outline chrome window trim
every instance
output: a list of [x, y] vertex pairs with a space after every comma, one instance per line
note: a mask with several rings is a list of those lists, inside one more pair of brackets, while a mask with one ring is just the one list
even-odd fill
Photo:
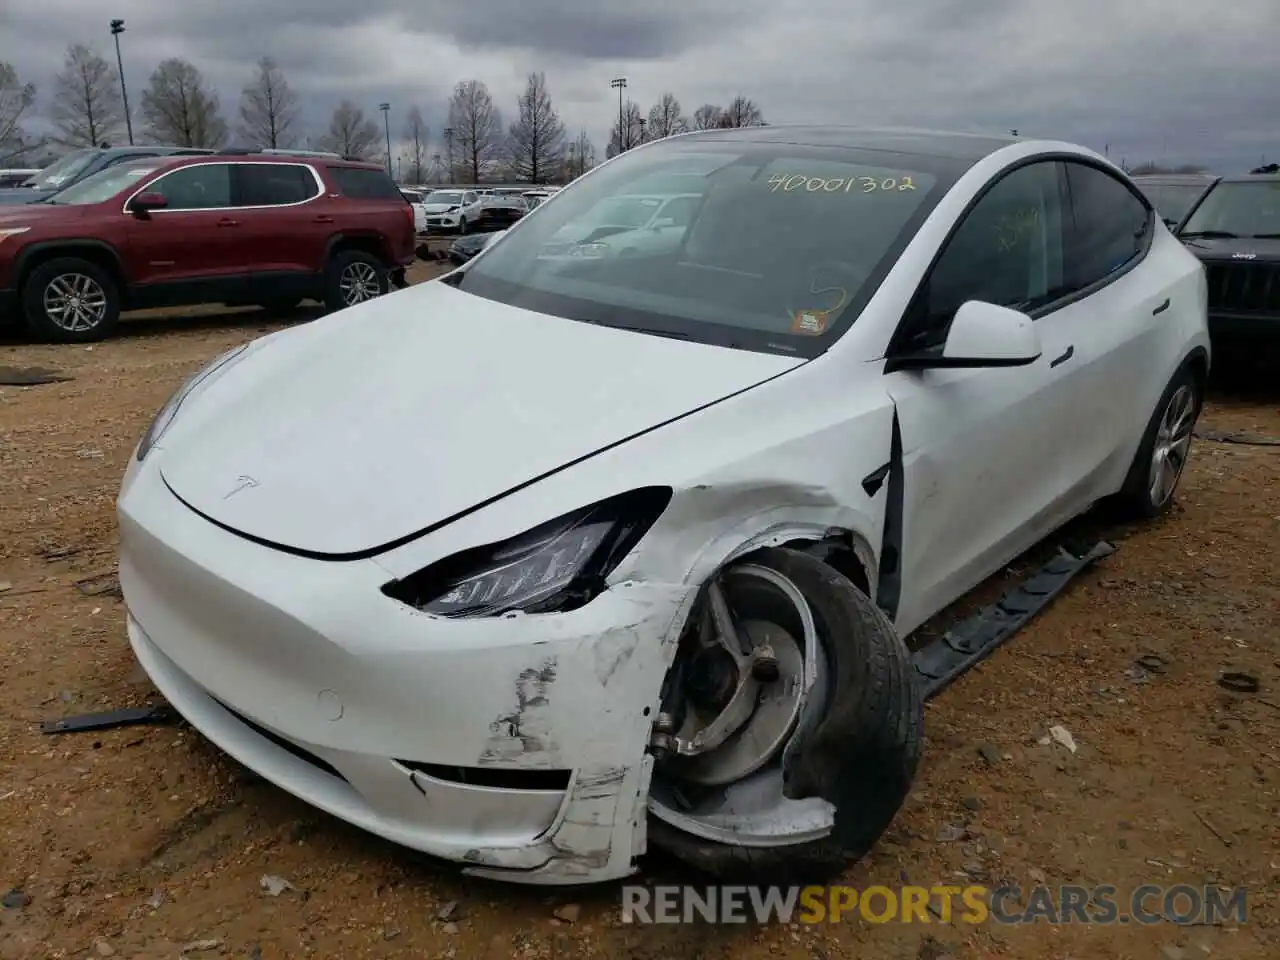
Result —
[[194, 167], [220, 165], [230, 168], [240, 166], [255, 166], [278, 167], [287, 166], [305, 168], [311, 175], [317, 192], [305, 200], [282, 204], [196, 208], [172, 208], [166, 207], [148, 211], [152, 215], [181, 212], [215, 212], [276, 209], [301, 206], [312, 202], [326, 193], [326, 188], [323, 180], [314, 166], [304, 163], [292, 163], [230, 162], [223, 161], [215, 163], [190, 164], [167, 171], [144, 186], [133, 192], [125, 201], [122, 207], [122, 214], [131, 215], [129, 205], [133, 199], [141, 193], [150, 192], [152, 187], [166, 178]]

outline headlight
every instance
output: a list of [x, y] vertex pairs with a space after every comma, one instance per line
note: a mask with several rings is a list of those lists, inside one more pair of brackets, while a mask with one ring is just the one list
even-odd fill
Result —
[[654, 523], [670, 501], [671, 490], [662, 486], [637, 489], [567, 514], [502, 543], [476, 547], [449, 557], [382, 588], [386, 595], [429, 613], [456, 618], [490, 617], [517, 610], [528, 613], [565, 612], [583, 606], [604, 589], [605, 580]]
[[252, 344], [243, 344], [217, 357], [202, 368], [181, 386], [160, 409], [140, 441], [135, 455], [139, 462], [145, 458], [174, 420], [182, 403], [191, 392], [215, 372], [223, 368], [245, 351]]

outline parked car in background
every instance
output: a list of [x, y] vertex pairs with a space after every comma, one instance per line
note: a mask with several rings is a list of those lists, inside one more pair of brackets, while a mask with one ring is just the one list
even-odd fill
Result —
[[542, 249], [542, 257], [594, 258], [627, 257], [668, 252], [678, 246], [702, 199], [702, 194], [686, 194], [673, 195], [628, 195], [607, 197], [593, 210], [555, 233]]
[[158, 145], [147, 145], [115, 148], [86, 148], [69, 153], [31, 177], [21, 186], [0, 190], [0, 205], [36, 203], [104, 169], [133, 160], [166, 156], [207, 155], [215, 151], [205, 149]]
[[482, 199], [482, 207], [480, 217], [480, 222], [491, 227], [498, 225], [509, 225], [517, 221], [527, 213], [528, 209], [521, 194], [504, 191], [494, 191]]
[[419, 191], [401, 187], [401, 194], [414, 210], [415, 228], [416, 233], [423, 234], [428, 230], [427, 222], [428, 216], [427, 209], [424, 202], [424, 195]]
[[485, 233], [475, 233], [456, 239], [450, 246], [448, 250], [448, 257], [450, 261], [457, 265], [468, 262], [506, 233], [506, 229]]
[[0, 189], [11, 189], [23, 185], [41, 172], [38, 168], [0, 169]]
[[542, 203], [553, 194], [547, 190], [532, 190], [523, 192], [521, 195], [525, 201], [527, 209], [531, 211]]
[[[903, 638], [1106, 496], [1147, 519], [1169, 510], [1186, 461], [1210, 363], [1202, 269], [1125, 175], [1098, 153], [1058, 141], [842, 128], [759, 127], [708, 131], [646, 143], [609, 160], [459, 270], [348, 312], [347, 321], [290, 328], [228, 351], [180, 389], [143, 436], [120, 488], [120, 577], [131, 649], [169, 705], [239, 762], [333, 816], [486, 877], [531, 884], [580, 884], [635, 875], [639, 855], [660, 848], [732, 883], [825, 883], [872, 849], [912, 790], [924, 743], [923, 680]], [[589, 233], [608, 201], [650, 195], [657, 177], [698, 171], [701, 201], [680, 247], [646, 259], [541, 260], [553, 235]], [[954, 675], [1008, 636], [1006, 611], [948, 650]]]
[[1132, 177], [1133, 181], [1150, 201], [1170, 229], [1175, 229], [1198, 201], [1219, 179], [1218, 175], [1208, 174], [1146, 174]]
[[455, 231], [464, 234], [482, 218], [483, 206], [478, 191], [462, 189], [442, 189], [432, 191], [424, 199], [427, 216], [427, 225], [429, 230]]
[[1271, 173], [1222, 177], [1204, 194], [1183, 221], [1177, 235], [1205, 265], [1208, 285], [1208, 321], [1216, 342], [1280, 340], [1280, 179]]
[[118, 164], [78, 182], [40, 203], [0, 209], [0, 316], [20, 316], [34, 335], [54, 342], [90, 342], [110, 335], [122, 310], [203, 303], [258, 304], [276, 311], [288, 310], [310, 297], [335, 310], [375, 297], [404, 282], [404, 268], [415, 259], [413, 211], [382, 166], [358, 161], [260, 155], [149, 158]]

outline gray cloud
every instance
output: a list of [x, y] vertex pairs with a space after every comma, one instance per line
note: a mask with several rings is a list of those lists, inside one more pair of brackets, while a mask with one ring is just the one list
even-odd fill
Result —
[[333, 104], [345, 96], [373, 111], [380, 100], [393, 102], [393, 137], [408, 106], [421, 105], [435, 133], [441, 126], [450, 89], [459, 79], [482, 78], [508, 115], [527, 71], [543, 69], [569, 129], [583, 128], [601, 148], [618, 105], [608, 80], [625, 74], [631, 94], [644, 108], [671, 89], [688, 110], [742, 93], [757, 99], [771, 122], [883, 123], [1005, 130], [1075, 140], [1135, 162], [1149, 159], [1204, 163], [1229, 171], [1280, 158], [1280, 122], [1275, 117], [1274, 38], [1280, 34], [1280, 6], [1272, 0], [1237, 0], [1207, 13], [1202, 0], [965, 0], [916, 0], [891, 4], [872, 0], [656, 0], [647, 4], [607, 0], [588, 5], [560, 0], [488, 0], [426, 7], [403, 0], [218, 0], [114, 0], [109, 10], [85, 0], [45, 0], [0, 6], [0, 55], [47, 92], [67, 42], [86, 41], [111, 54], [106, 13], [126, 18], [126, 74], [135, 106], [150, 70], [164, 56], [187, 56], [216, 84], [229, 117], [257, 57], [274, 55], [302, 97], [308, 128], [321, 133]]

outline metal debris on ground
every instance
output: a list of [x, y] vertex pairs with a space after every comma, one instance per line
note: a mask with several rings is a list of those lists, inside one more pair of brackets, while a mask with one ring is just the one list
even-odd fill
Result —
[[122, 593], [118, 578], [117, 572], [113, 569], [95, 573], [74, 581], [74, 585], [79, 592], [87, 596], [96, 596], [109, 595], [122, 599]]
[[140, 724], [165, 724], [176, 720], [176, 715], [166, 706], [149, 706], [83, 714], [42, 722], [41, 727], [42, 734], [61, 734], [93, 731]]
[[22, 368], [0, 365], [0, 385], [7, 386], [30, 386], [71, 381], [73, 378], [53, 369], [38, 366]]
[[1070, 732], [1064, 727], [1060, 725], [1054, 725], [1049, 728], [1049, 735], [1052, 741], [1062, 746], [1074, 755], [1077, 751], [1077, 746]]
[[1256, 446], [1280, 446], [1280, 437], [1242, 433], [1223, 433], [1211, 431], [1197, 432], [1192, 435], [1199, 439], [1222, 443]]
[[292, 884], [282, 877], [275, 875], [263, 875], [260, 880], [260, 885], [268, 896], [277, 897], [286, 891], [294, 889]]

